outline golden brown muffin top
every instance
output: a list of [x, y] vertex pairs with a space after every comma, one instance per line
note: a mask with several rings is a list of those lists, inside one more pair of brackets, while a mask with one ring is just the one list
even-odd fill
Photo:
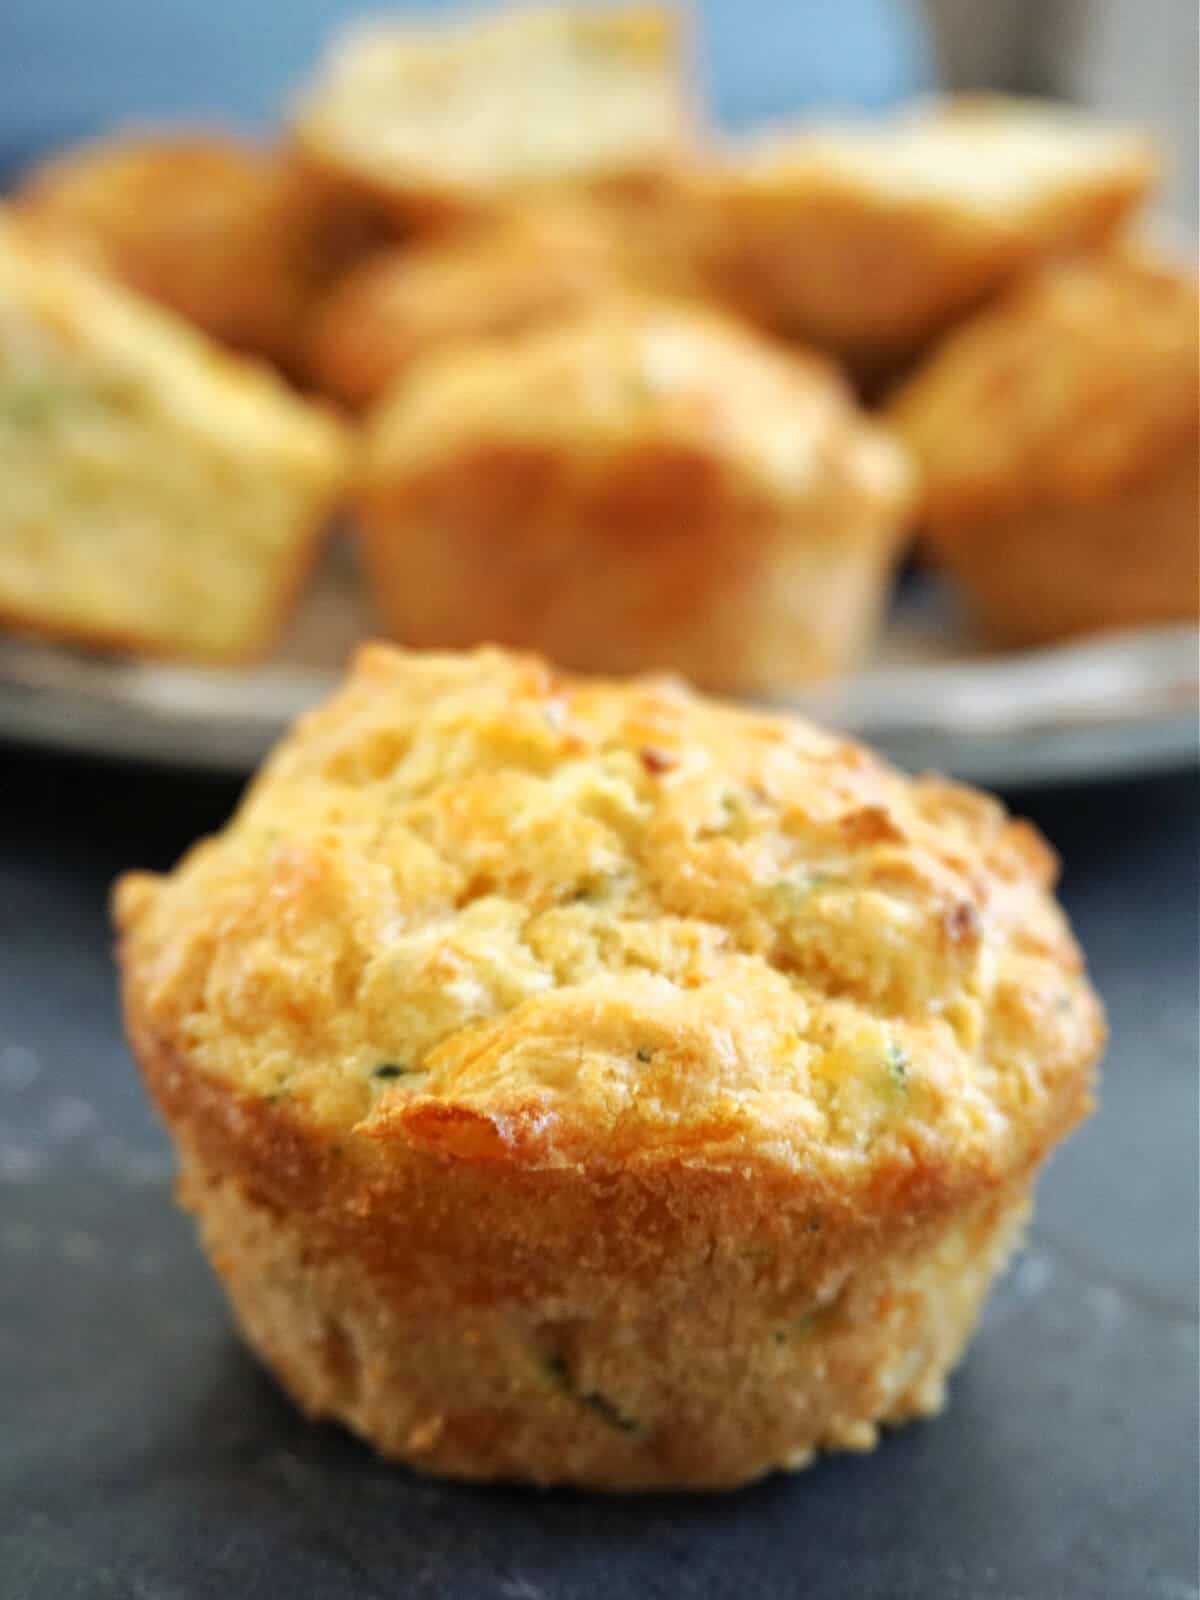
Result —
[[323, 388], [355, 406], [375, 400], [418, 356], [465, 339], [510, 335], [578, 311], [620, 285], [615, 244], [597, 216], [585, 208], [555, 203], [545, 208], [515, 209], [486, 226], [457, 230], [426, 243], [377, 253], [338, 283], [319, 308], [310, 334], [310, 364]]
[[1125, 251], [1064, 261], [1033, 275], [950, 337], [888, 405], [889, 419], [923, 464], [932, 517], [978, 517], [1034, 503], [1081, 501], [1120, 487], [1182, 447], [1200, 448], [1200, 300], [1195, 276], [1146, 252]]
[[127, 245], [141, 245], [156, 225], [203, 239], [216, 231], [238, 235], [248, 218], [260, 219], [274, 194], [278, 162], [274, 154], [213, 130], [190, 129], [135, 132], [71, 147], [35, 167], [23, 180], [15, 200], [27, 213], [114, 249], [119, 256]]
[[212, 336], [292, 365], [313, 302], [339, 273], [375, 246], [396, 237], [367, 202], [334, 191], [286, 152], [241, 141], [227, 133], [201, 129], [164, 129], [124, 134], [73, 147], [33, 169], [13, 198], [26, 222], [199, 326]]
[[1132, 200], [1152, 186], [1160, 166], [1153, 143], [1141, 132], [1105, 123], [1081, 111], [1060, 104], [977, 93], [919, 102], [892, 117], [841, 124], [813, 124], [757, 136], [730, 165], [728, 182], [749, 192], [801, 198], [839, 190], [858, 195], [864, 205], [887, 209], [920, 208], [957, 215], [963, 223], [981, 223], [993, 230], [1035, 219], [1043, 208], [1061, 205], [1075, 193], [1099, 187], [1129, 188]]
[[617, 682], [562, 677], [539, 659], [494, 651], [422, 655], [367, 645], [342, 691], [301, 721], [270, 759], [225, 832], [195, 847], [169, 876], [128, 875], [114, 901], [132, 1014], [181, 1063], [338, 1134], [393, 1140], [466, 1160], [605, 1165], [674, 1160], [790, 1172], [884, 1205], [889, 1187], [970, 1183], [1016, 1169], [1080, 1111], [1103, 1026], [1076, 947], [1050, 892], [1056, 860], [1035, 831], [982, 795], [932, 778], [907, 780], [861, 747], [807, 725], [708, 701], [664, 680]]
[[859, 411], [836, 369], [815, 357], [782, 351], [757, 334], [703, 307], [626, 296], [507, 344], [481, 341], [424, 362], [372, 417], [360, 468], [364, 483], [385, 485], [393, 476], [428, 466], [460, 449], [504, 442], [547, 444], [569, 451], [580, 463], [622, 448], [662, 444], [717, 456], [761, 490], [785, 502], [839, 485], [903, 508], [913, 494], [913, 475], [906, 453]]
[[314, 82], [299, 100], [292, 128], [300, 146], [316, 160], [383, 191], [443, 192], [445, 201], [480, 201], [512, 186], [574, 178], [649, 176], [679, 159], [689, 141], [690, 121], [682, 75], [676, 17], [654, 6], [628, 5], [600, 8], [538, 5], [420, 26], [380, 22], [358, 26], [335, 41]]
[[166, 304], [216, 337], [251, 344], [267, 317], [282, 322], [294, 309], [268, 303], [292, 295], [293, 285], [280, 270], [284, 165], [275, 154], [215, 132], [194, 130], [130, 133], [73, 148], [34, 168], [15, 197], [23, 216], [145, 295]]

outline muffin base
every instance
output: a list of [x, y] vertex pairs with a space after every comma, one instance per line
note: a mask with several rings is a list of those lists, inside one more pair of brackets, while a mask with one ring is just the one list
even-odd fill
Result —
[[913, 1225], [908, 1241], [822, 1276], [816, 1304], [800, 1315], [784, 1315], [769, 1288], [753, 1288], [767, 1255], [740, 1275], [714, 1258], [711, 1284], [697, 1281], [687, 1298], [656, 1295], [653, 1281], [633, 1279], [615, 1299], [600, 1285], [600, 1315], [566, 1315], [561, 1296], [514, 1281], [509, 1291], [468, 1297], [453, 1277], [442, 1286], [376, 1270], [322, 1238], [310, 1219], [284, 1214], [248, 1182], [190, 1152], [185, 1156], [179, 1194], [198, 1226], [247, 1341], [309, 1416], [341, 1420], [388, 1458], [450, 1477], [561, 1483], [596, 1489], [729, 1489], [775, 1470], [806, 1467], [820, 1450], [871, 1450], [881, 1425], [936, 1414], [943, 1406], [946, 1375], [959, 1360], [991, 1283], [1010, 1255], [1029, 1210], [1029, 1180], [1008, 1183], [931, 1224]]
[[1100, 501], [1021, 509], [983, 524], [932, 529], [925, 542], [930, 558], [961, 582], [987, 631], [1001, 642], [1035, 645], [1076, 634], [1200, 617], [1200, 462], [1192, 440], [1186, 451]]
[[603, 673], [676, 671], [709, 690], [726, 693], [772, 693], [843, 672], [861, 655], [876, 624], [903, 536], [904, 510], [865, 494], [792, 512], [763, 501], [702, 452], [656, 447], [635, 448], [595, 473], [577, 472], [554, 447], [537, 444], [478, 448], [399, 481], [360, 492], [358, 554], [386, 632], [413, 648], [467, 648], [481, 639], [539, 652], [573, 670]]

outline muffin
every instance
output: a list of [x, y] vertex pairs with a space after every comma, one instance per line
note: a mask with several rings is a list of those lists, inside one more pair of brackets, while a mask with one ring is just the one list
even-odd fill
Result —
[[689, 147], [690, 125], [676, 21], [668, 12], [644, 5], [592, 8], [561, 5], [510, 9], [453, 22], [421, 26], [378, 23], [360, 27], [338, 40], [296, 108], [291, 129], [298, 146], [311, 161], [350, 185], [383, 198], [404, 221], [431, 222], [486, 212], [516, 191], [560, 182], [651, 185], [680, 161]]
[[728, 295], [765, 326], [833, 352], [868, 376], [897, 367], [953, 322], [1021, 272], [1063, 250], [1110, 236], [1153, 185], [1158, 172], [1154, 149], [1141, 134], [1100, 124], [1066, 107], [984, 96], [931, 102], [878, 122], [804, 129], [762, 140], [729, 165], [715, 209], [714, 269]]
[[342, 272], [398, 231], [365, 201], [350, 198], [281, 153], [241, 142], [228, 135], [193, 130], [128, 134], [72, 149], [36, 168], [17, 193], [16, 204], [30, 223], [221, 341], [294, 369], [307, 333], [306, 320], [316, 300]]
[[180, 1186], [248, 1341], [310, 1415], [340, 1418], [387, 1455], [434, 1473], [616, 1489], [727, 1488], [830, 1449], [870, 1449], [881, 1425], [935, 1412], [991, 1282], [1021, 1235], [1038, 1166], [1087, 1109], [1103, 1021], [1052, 889], [1056, 862], [1037, 833], [982, 795], [933, 778], [907, 780], [860, 747], [808, 725], [709, 702], [664, 681], [581, 681], [500, 651], [424, 656], [366, 646], [345, 686], [284, 739], [223, 834], [199, 844], [170, 875], [129, 874], [115, 891], [126, 1016], [134, 1050], [180, 1154]]
[[376, 255], [337, 285], [315, 313], [309, 338], [308, 371], [320, 390], [356, 409], [373, 403], [422, 356], [474, 339], [516, 335], [582, 311], [620, 289], [624, 282], [615, 242], [598, 218], [580, 209], [557, 207], [522, 210], [481, 228], [459, 230], [414, 248], [402, 247]]
[[536, 648], [573, 667], [604, 672], [675, 668], [705, 685], [731, 691], [768, 691], [839, 671], [856, 658], [874, 626], [913, 503], [913, 477], [906, 454], [857, 410], [839, 377], [821, 362], [777, 351], [752, 332], [699, 308], [631, 301], [506, 343], [480, 343], [422, 363], [371, 418], [353, 489], [364, 567], [382, 619], [399, 639], [417, 646], [463, 646], [485, 641]]
[[227, 355], [182, 322], [0, 219], [0, 621], [50, 637], [146, 653], [223, 660], [251, 656], [269, 645], [316, 550], [322, 527], [344, 480], [344, 445], [338, 425], [298, 400], [266, 370]]
[[561, 192], [514, 204], [467, 225], [432, 233], [418, 242], [378, 252], [340, 280], [318, 306], [311, 319], [306, 371], [317, 389], [357, 410], [375, 403], [420, 357], [482, 338], [512, 337], [569, 318], [630, 293], [703, 300], [710, 290], [703, 240], [707, 222], [701, 190], [681, 178], [643, 192]]
[[926, 474], [925, 545], [930, 558], [959, 580], [989, 631], [1002, 642], [1035, 643], [1100, 629], [1192, 618], [1200, 613], [1200, 305], [1196, 277], [1141, 249], [1059, 263], [1030, 278], [950, 337], [891, 401], [888, 417], [922, 463]]

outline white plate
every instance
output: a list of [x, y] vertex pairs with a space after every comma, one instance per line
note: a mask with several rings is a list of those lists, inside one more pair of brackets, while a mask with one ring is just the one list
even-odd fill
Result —
[[[861, 672], [838, 683], [777, 698], [772, 702], [864, 739], [908, 769], [937, 769], [972, 782], [1010, 786], [1164, 769], [1195, 761], [1200, 753], [1196, 706], [1200, 695], [1200, 629], [1183, 625], [1120, 633], [1038, 651], [998, 655], [982, 653], [947, 592], [924, 577], [902, 583], [874, 657]], [[329, 692], [355, 643], [372, 631], [344, 549], [335, 547], [273, 660], [259, 667], [213, 670], [145, 663], [61, 648], [11, 635], [0, 637], [0, 733], [52, 747], [239, 774], [250, 772], [296, 714]]]

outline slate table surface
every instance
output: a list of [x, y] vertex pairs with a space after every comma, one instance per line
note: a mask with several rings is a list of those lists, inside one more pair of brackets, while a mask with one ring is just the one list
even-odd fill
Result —
[[1045, 1180], [1029, 1247], [998, 1289], [942, 1419], [891, 1435], [873, 1456], [832, 1458], [796, 1478], [777, 1478], [729, 1497], [624, 1499], [439, 1485], [384, 1466], [337, 1428], [306, 1425], [235, 1340], [217, 1288], [170, 1196], [170, 1152], [144, 1103], [119, 1030], [105, 908], [109, 881], [124, 866], [166, 866], [195, 835], [219, 825], [237, 797], [233, 785], [0, 749], [0, 1596], [5, 1600], [268, 1600], [433, 1596], [502, 1600], [769, 1595], [991, 1600], [1186, 1600], [1197, 1591], [1197, 783], [1192, 775], [1015, 796], [1064, 856], [1063, 893], [1111, 1015], [1102, 1109], [1056, 1160]]

